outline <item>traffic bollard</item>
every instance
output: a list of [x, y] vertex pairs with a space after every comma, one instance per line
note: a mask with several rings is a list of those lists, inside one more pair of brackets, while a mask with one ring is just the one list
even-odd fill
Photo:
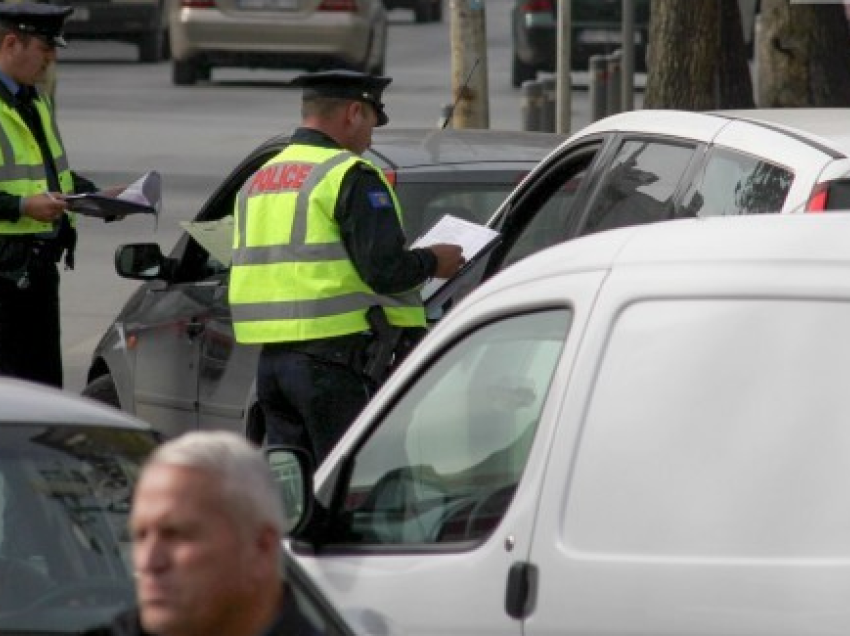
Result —
[[589, 58], [589, 96], [591, 121], [595, 121], [606, 116], [607, 112], [607, 80], [608, 66], [606, 56], [598, 55], [594, 55]]
[[607, 67], [606, 114], [610, 115], [622, 112], [621, 88], [622, 76], [622, 53], [619, 49], [607, 56]]
[[544, 96], [542, 83], [535, 80], [528, 80], [522, 83], [520, 90], [520, 101], [522, 124], [522, 130], [529, 131], [541, 131], [543, 104]]

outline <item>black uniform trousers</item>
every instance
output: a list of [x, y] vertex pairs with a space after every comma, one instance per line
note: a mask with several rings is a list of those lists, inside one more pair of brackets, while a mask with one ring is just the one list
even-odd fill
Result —
[[31, 380], [62, 388], [63, 374], [61, 351], [59, 284], [60, 277], [56, 264], [50, 258], [36, 263], [31, 261], [28, 271], [28, 286], [22, 287], [15, 281], [0, 275], [0, 375]]
[[304, 449], [312, 456], [316, 468], [323, 461], [375, 392], [370, 382], [362, 373], [369, 337], [358, 334], [352, 336], [300, 343], [280, 343], [263, 345], [259, 358], [257, 382], [258, 399], [265, 418], [266, 445], [293, 445]]

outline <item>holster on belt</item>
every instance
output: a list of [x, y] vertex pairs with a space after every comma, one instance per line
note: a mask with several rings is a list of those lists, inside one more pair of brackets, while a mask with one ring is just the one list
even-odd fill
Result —
[[373, 337], [366, 351], [366, 358], [363, 373], [373, 381], [379, 387], [389, 375], [394, 364], [403, 329], [390, 324], [382, 307], [378, 306], [371, 306], [366, 315]]

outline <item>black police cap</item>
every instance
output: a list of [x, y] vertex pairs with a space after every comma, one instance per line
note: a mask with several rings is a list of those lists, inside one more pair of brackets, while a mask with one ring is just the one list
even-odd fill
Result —
[[33, 3], [7, 4], [3, 2], [0, 6], [0, 23], [19, 32], [33, 35], [42, 39], [51, 45], [63, 47], [67, 45], [62, 33], [65, 20], [73, 11], [73, 7]]
[[384, 105], [381, 101], [382, 91], [393, 81], [389, 77], [370, 75], [355, 71], [343, 70], [333, 70], [306, 74], [296, 77], [290, 82], [291, 86], [303, 88], [303, 100], [318, 97], [338, 98], [362, 101], [370, 104], [375, 108], [377, 115], [377, 126], [382, 126], [388, 123], [388, 118], [384, 110]]

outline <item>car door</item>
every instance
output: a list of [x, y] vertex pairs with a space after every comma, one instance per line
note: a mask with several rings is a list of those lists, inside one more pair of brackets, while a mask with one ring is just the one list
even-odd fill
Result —
[[438, 293], [427, 301], [428, 318], [435, 319], [495, 272], [531, 254], [562, 241], [570, 236], [570, 228], [576, 223], [575, 217], [580, 214], [588, 193], [597, 174], [597, 168], [605, 153], [606, 143], [605, 136], [596, 136], [581, 141], [548, 158], [538, 165], [503, 202], [486, 224], [500, 233], [499, 244], [485, 256], [471, 264], [461, 275], [454, 278]]
[[234, 339], [227, 296], [233, 203], [241, 185], [263, 163], [281, 148], [276, 147], [263, 150], [246, 159], [217, 190], [181, 238], [172, 254], [174, 271], [173, 280], [166, 285], [154, 284], [148, 290], [150, 309], [138, 315], [141, 328], [134, 332], [136, 355], [136, 414], [173, 435], [195, 428], [224, 428], [242, 432], [242, 416], [255, 374], [257, 348], [238, 345]]
[[319, 500], [333, 499], [334, 535], [316, 550], [302, 541], [291, 544], [298, 559], [348, 617], [359, 617], [371, 633], [520, 635], [521, 625], [514, 616], [528, 600], [523, 594], [526, 572], [512, 567], [527, 557], [543, 467], [549, 451], [550, 424], [562, 397], [549, 389], [566, 381], [570, 359], [603, 273], [591, 271], [575, 277], [567, 286], [570, 302], [551, 300], [553, 290], [544, 283], [526, 285], [508, 302], [486, 307], [487, 319], [455, 327], [454, 335], [430, 352], [391, 394], [382, 393], [372, 405], [372, 413], [381, 413], [344, 439], [346, 465], [337, 467], [346, 477], [337, 490], [329, 481], [319, 484]]

